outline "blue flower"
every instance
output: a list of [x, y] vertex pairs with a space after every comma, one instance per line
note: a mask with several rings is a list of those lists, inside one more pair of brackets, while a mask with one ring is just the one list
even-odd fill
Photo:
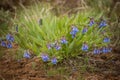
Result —
[[105, 37], [103, 41], [103, 42], [108, 43], [106, 42], [110, 42], [110, 38], [106, 37]]
[[23, 57], [26, 58], [31, 58], [31, 56], [29, 52], [27, 51], [25, 51]]
[[12, 48], [12, 46], [11, 42], [8, 42], [7, 44], [7, 48]]
[[95, 48], [93, 52], [95, 54], [100, 54], [100, 50], [96, 48]]
[[61, 46], [57, 45], [55, 46], [56, 50], [60, 50], [61, 48]]
[[62, 37], [61, 42], [63, 44], [67, 44], [67, 41], [65, 37]]
[[57, 64], [57, 60], [58, 59], [54, 58], [52, 59], [51, 60], [52, 65], [53, 64]]
[[103, 53], [108, 53], [108, 49], [105, 47], [103, 47], [102, 50]]
[[14, 42], [14, 37], [12, 36], [10, 36], [10, 40], [8, 41], [13, 42]]
[[85, 28], [82, 30], [82, 34], [85, 34], [88, 30], [89, 29]]
[[6, 40], [10, 41], [8, 40], [10, 40], [10, 36], [12, 35], [8, 34], [6, 36]]
[[11, 34], [7, 34], [6, 36], [6, 40], [12, 42], [14, 42], [14, 38]]
[[67, 44], [67, 40], [63, 39], [61, 41], [62, 44]]
[[90, 27], [94, 25], [95, 23], [93, 18], [90, 18], [89, 27], [90, 25]]
[[2, 47], [6, 47], [6, 43], [3, 41], [1, 41], [1, 45]]
[[42, 54], [41, 57], [44, 62], [45, 62], [49, 61], [49, 56], [45, 54]]
[[76, 33], [79, 31], [77, 27], [73, 27], [72, 30], [75, 34]]
[[76, 35], [76, 32], [72, 31], [69, 33], [72, 35]]
[[107, 26], [107, 24], [105, 20], [102, 20], [99, 25], [99, 29], [100, 28]]
[[88, 51], [88, 45], [84, 43], [82, 47], [83, 52], [84, 51]]
[[77, 27], [73, 26], [72, 25], [72, 29], [70, 33], [72, 36], [73, 39], [75, 37], [77, 32], [79, 31]]
[[108, 47], [106, 47], [106, 53], [108, 53], [112, 51], [112, 48]]

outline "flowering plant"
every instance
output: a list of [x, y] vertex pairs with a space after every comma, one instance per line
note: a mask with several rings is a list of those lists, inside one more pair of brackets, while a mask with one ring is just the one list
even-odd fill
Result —
[[[18, 42], [20, 46], [25, 49], [31, 49], [35, 54], [39, 56], [43, 52], [47, 53], [47, 55], [43, 54], [41, 57], [44, 62], [49, 61], [51, 57], [52, 59], [51, 58], [51, 63], [56, 64], [58, 61], [63, 59], [64, 58], [68, 58], [72, 56], [76, 56], [85, 52], [93, 51], [94, 54], [98, 54], [102, 52], [101, 51], [104, 53], [106, 49], [107, 48], [102, 48], [102, 50], [101, 50], [97, 48], [93, 49], [93, 44], [97, 44], [99, 48], [100, 47], [106, 46], [108, 41], [110, 42], [110, 40], [103, 40], [104, 35], [101, 34], [101, 31], [107, 30], [107, 24], [104, 20], [99, 23], [101, 24], [96, 24], [96, 23], [92, 17], [89, 21], [89, 19], [88, 16], [91, 15], [91, 12], [87, 12], [83, 14], [82, 12], [77, 14], [78, 15], [73, 15], [69, 17], [67, 15], [62, 17], [56, 16], [58, 17], [54, 16], [51, 12], [48, 12], [48, 9], [36, 8], [38, 9], [34, 8], [36, 9], [32, 9], [32, 11], [26, 8], [24, 12], [28, 14], [21, 14], [19, 18], [13, 22], [18, 23], [19, 27], [19, 32], [15, 37], [17, 44]], [[38, 21], [41, 16], [42, 16], [42, 24], [38, 23]], [[102, 15], [101, 13], [100, 15], [97, 16], [93, 16], [97, 19], [99, 19], [99, 17], [98, 16]], [[55, 57], [56, 58], [52, 58], [54, 55]], [[37, 6], [35, 7], [40, 7], [38, 6]], [[99, 27], [104, 27], [102, 28]], [[32, 17], [31, 15], [32, 13]], [[109, 33], [108, 31], [107, 33]], [[85, 26], [87, 27], [84, 27]]]

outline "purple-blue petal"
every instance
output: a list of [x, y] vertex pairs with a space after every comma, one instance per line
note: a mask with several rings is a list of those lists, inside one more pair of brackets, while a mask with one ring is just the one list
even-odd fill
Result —
[[55, 58], [54, 57], [51, 61], [52, 64], [57, 64], [57, 59]]

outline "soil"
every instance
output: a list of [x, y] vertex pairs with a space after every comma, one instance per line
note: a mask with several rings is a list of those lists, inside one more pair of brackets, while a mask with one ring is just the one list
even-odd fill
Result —
[[[3, 54], [0, 58], [0, 80], [119, 80], [120, 78], [120, 68], [119, 70], [120, 64], [120, 54], [118, 53], [112, 53], [96, 55], [86, 54], [88, 55], [81, 55], [77, 58], [72, 58], [68, 60], [62, 62], [57, 65], [48, 65], [47, 63], [43, 63], [40, 59], [41, 58], [36, 57], [36, 56], [30, 59], [27, 59], [23, 58], [19, 60], [16, 60], [14, 56], [16, 51], [17, 51], [17, 48], [9, 49], [1, 48], [1, 50]], [[87, 56], [89, 59], [87, 64], [84, 59]], [[85, 65], [84, 67], [82, 66]]]

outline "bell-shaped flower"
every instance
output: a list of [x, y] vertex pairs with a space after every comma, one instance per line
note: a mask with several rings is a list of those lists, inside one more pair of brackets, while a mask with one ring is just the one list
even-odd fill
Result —
[[102, 49], [102, 53], [108, 53], [108, 48], [104, 47]]
[[85, 34], [88, 30], [89, 29], [85, 28], [82, 30], [82, 34]]
[[51, 61], [52, 64], [57, 64], [57, 62], [58, 62], [56, 58], [52, 58]]
[[64, 36], [63, 36], [61, 40], [62, 45], [63, 44], [67, 44], [68, 42]]
[[6, 36], [6, 40], [12, 42], [14, 42], [14, 38], [11, 34], [7, 34]]
[[10, 39], [9, 41], [11, 42], [14, 42], [14, 38], [11, 34]]
[[60, 50], [61, 48], [61, 46], [60, 45], [56, 45], [55, 48], [56, 50]]
[[2, 47], [6, 47], [6, 45], [5, 41], [1, 41], [1, 45]]
[[72, 39], [73, 38], [75, 37], [77, 32], [79, 31], [77, 27], [73, 26], [72, 27], [70, 34], [72, 35]]
[[24, 58], [29, 58], [27, 59], [31, 58], [31, 56], [29, 52], [30, 51], [25, 51], [23, 55]]
[[44, 62], [50, 61], [49, 60], [49, 56], [46, 54], [42, 54], [41, 57]]
[[107, 26], [107, 24], [105, 20], [102, 20], [99, 25], [99, 29], [100, 28]]
[[84, 51], [88, 51], [88, 46], [85, 42], [82, 46], [82, 50]]
[[95, 48], [93, 52], [95, 54], [100, 54], [100, 49], [96, 48]]
[[8, 40], [9, 42], [11, 34], [7, 34], [6, 36], [6, 40]]
[[90, 27], [94, 25], [95, 23], [93, 18], [90, 18], [89, 25]]
[[110, 42], [110, 38], [106, 37], [103, 39], [103, 42], [108, 43], [106, 42]]
[[11, 42], [7, 42], [7, 48], [12, 48], [12, 43]]

